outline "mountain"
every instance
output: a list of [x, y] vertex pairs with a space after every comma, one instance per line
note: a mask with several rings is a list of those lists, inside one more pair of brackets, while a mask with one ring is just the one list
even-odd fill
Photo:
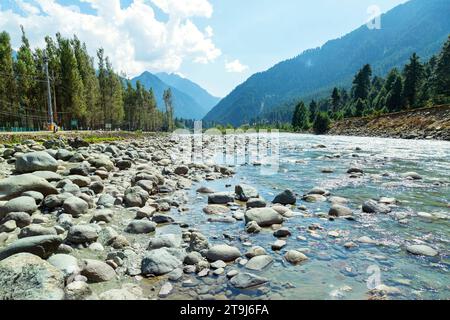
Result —
[[302, 99], [306, 100], [312, 97], [320, 97], [330, 93], [333, 86], [349, 87], [355, 73], [366, 63], [371, 63], [374, 74], [384, 76], [391, 68], [404, 65], [412, 53], [416, 52], [424, 61], [439, 51], [450, 33], [450, 0], [412, 0], [394, 8], [381, 16], [381, 29], [370, 29], [365, 25], [342, 37], [328, 42], [320, 48], [307, 50], [295, 58], [281, 62], [265, 72], [255, 74], [242, 84], [237, 87], [205, 116], [204, 121], [213, 121], [224, 124], [232, 124], [236, 126], [247, 123], [253, 119], [266, 115], [277, 108], [281, 108], [296, 99]]
[[172, 90], [175, 117], [187, 119], [201, 119], [208, 111], [205, 107], [201, 106], [194, 98], [174, 87], [164, 82], [157, 76], [149, 72], [145, 72], [131, 80], [132, 85], [135, 86], [138, 80], [148, 91], [152, 87], [157, 103], [158, 107], [161, 111], [165, 111], [165, 106], [163, 98], [164, 89], [165, 90], [169, 88]]
[[190, 96], [201, 106], [205, 109], [205, 114], [211, 110], [220, 100], [220, 98], [212, 96], [211, 94], [197, 84], [187, 79], [175, 74], [162, 73], [158, 73], [155, 75], [165, 83], [173, 87]]

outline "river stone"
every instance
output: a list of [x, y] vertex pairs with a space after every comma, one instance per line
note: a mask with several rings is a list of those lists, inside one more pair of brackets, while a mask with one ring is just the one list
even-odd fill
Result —
[[366, 213], [381, 213], [386, 214], [392, 211], [393, 210], [389, 207], [383, 204], [378, 203], [374, 200], [365, 201], [362, 207], [362, 211]]
[[249, 221], [251, 222], [248, 222], [245, 228], [246, 232], [252, 234], [258, 233], [262, 231], [262, 229], [258, 224], [258, 223], [254, 221]]
[[183, 176], [187, 174], [188, 174], [189, 170], [189, 168], [187, 166], [183, 165], [181, 166], [179, 166], [175, 168], [174, 173], [178, 175], [183, 175]]
[[258, 286], [266, 283], [269, 281], [265, 278], [263, 278], [250, 273], [239, 273], [239, 274], [233, 277], [230, 281], [231, 284], [235, 287], [240, 289], [244, 289]]
[[285, 255], [285, 259], [290, 263], [295, 265], [307, 260], [308, 260], [307, 255], [306, 257], [303, 253], [296, 250], [289, 250]]
[[426, 245], [411, 245], [406, 248], [406, 250], [410, 253], [416, 255], [428, 256], [433, 257], [438, 255], [438, 251]]
[[324, 202], [328, 199], [324, 196], [319, 194], [307, 194], [309, 195], [305, 195], [303, 198], [304, 201], [312, 203], [317, 202]]
[[71, 175], [65, 178], [69, 180], [73, 183], [79, 186], [80, 188], [89, 186], [91, 182], [91, 178], [80, 175]]
[[27, 226], [31, 224], [32, 220], [30, 215], [28, 213], [22, 212], [12, 212], [8, 214], [0, 221], [0, 223], [4, 223], [8, 221], [15, 221], [17, 227], [22, 228]]
[[259, 246], [254, 246], [256, 247], [253, 247], [246, 252], [245, 255], [248, 259], [252, 259], [254, 257], [263, 255], [267, 255], [265, 249]]
[[204, 260], [203, 259], [202, 255], [198, 252], [194, 251], [190, 252], [185, 256], [185, 257], [183, 261], [184, 264], [189, 265], [197, 265], [200, 261]]
[[54, 227], [45, 227], [41, 225], [37, 224], [32, 224], [28, 226], [23, 228], [22, 228], [18, 236], [18, 238], [22, 238], [38, 236], [51, 235], [57, 235], [57, 233]]
[[198, 193], [205, 194], [210, 194], [215, 193], [215, 191], [207, 187], [203, 187], [205, 186], [199, 188], [195, 191]]
[[210, 204], [214, 204], [225, 205], [231, 202], [234, 202], [234, 199], [232, 195], [228, 192], [221, 192], [217, 193], [211, 194], [208, 196], [208, 203]]
[[245, 266], [248, 269], [256, 271], [261, 271], [273, 262], [273, 258], [271, 256], [267, 255], [261, 255], [251, 258]]
[[115, 198], [112, 195], [108, 194], [102, 194], [99, 198], [97, 202], [97, 205], [102, 206], [113, 206], [115, 202]]
[[19, 196], [27, 191], [36, 191], [41, 193], [46, 196], [52, 194], [56, 194], [58, 193], [55, 187], [51, 185], [48, 181], [42, 178], [36, 176], [32, 174], [23, 174], [25, 175], [12, 176], [5, 179], [0, 180], [0, 200], [9, 200]]
[[251, 222], [249, 221], [254, 221], [261, 227], [268, 227], [274, 224], [280, 224], [284, 221], [281, 215], [271, 208], [253, 208], [255, 209], [248, 210], [245, 214], [245, 219], [246, 223]]
[[63, 273], [65, 280], [69, 277], [78, 275], [81, 271], [78, 261], [76, 258], [70, 255], [66, 254], [55, 254], [50, 257], [47, 261], [52, 265]]
[[291, 190], [286, 190], [284, 191], [278, 195], [277, 195], [273, 201], [274, 204], [291, 205], [295, 205], [296, 201], [296, 198], [294, 194]]
[[252, 198], [248, 200], [246, 204], [247, 206], [247, 208], [263, 208], [267, 206], [266, 202], [264, 199], [258, 198]]
[[283, 238], [291, 236], [291, 233], [289, 229], [287, 228], [281, 228], [275, 231], [274, 231], [273, 235], [278, 238]]
[[259, 194], [257, 190], [253, 187], [245, 184], [239, 184], [241, 185], [236, 185], [235, 188], [236, 199], [240, 201], [246, 202], [247, 201], [251, 198], [258, 198]]
[[282, 240], [278, 240], [274, 242], [271, 247], [273, 251], [278, 251], [285, 247], [287, 243], [286, 241]]
[[66, 286], [65, 291], [65, 299], [67, 300], [71, 300], [76, 301], [83, 300], [90, 296], [92, 293], [92, 291], [87, 283], [83, 281], [73, 281]]
[[38, 207], [37, 208], [36, 202], [33, 197], [23, 196], [21, 197], [15, 198], [9, 201], [2, 207], [0, 207], [0, 218], [1, 218], [12, 212], [25, 212], [30, 214], [36, 211]]
[[407, 178], [409, 178], [415, 180], [422, 180], [423, 178], [418, 173], [414, 172], [409, 172], [402, 174], [402, 177]]
[[182, 261], [171, 251], [167, 248], [162, 248], [154, 250], [148, 251], [144, 255], [141, 265], [141, 271], [143, 275], [148, 276], [157, 276], [166, 274], [178, 268], [182, 267]]
[[150, 218], [154, 215], [157, 210], [154, 207], [150, 206], [146, 206], [142, 208], [137, 209], [136, 218], [137, 220], [141, 219]]
[[164, 234], [149, 240], [150, 241], [147, 250], [151, 250], [163, 248], [163, 247], [170, 248], [177, 248], [181, 246], [182, 240], [180, 236], [173, 234]]
[[95, 211], [94, 215], [91, 221], [92, 222], [104, 222], [108, 223], [112, 221], [113, 217], [113, 211], [109, 209], [101, 209], [96, 211]]
[[212, 204], [207, 206], [203, 209], [203, 211], [204, 213], [210, 215], [223, 215], [231, 211], [230, 210], [228, 207], [222, 205]]
[[64, 297], [64, 280], [63, 273], [49, 263], [35, 255], [27, 253], [19, 253], [8, 258], [0, 262], [0, 300], [62, 300]]
[[67, 237], [67, 241], [74, 244], [78, 244], [91, 243], [96, 241], [98, 237], [98, 234], [97, 229], [90, 225], [75, 225], [70, 228]]
[[90, 164], [97, 168], [104, 168], [108, 171], [110, 172], [111, 171], [114, 169], [114, 164], [108, 157], [104, 156], [98, 156], [94, 158], [92, 158], [88, 160]]
[[206, 256], [208, 260], [213, 261], [221, 260], [227, 262], [233, 261], [241, 256], [241, 253], [238, 248], [231, 246], [229, 246], [224, 244], [222, 245], [218, 245], [214, 246], [208, 250]]
[[82, 269], [81, 274], [87, 278], [90, 283], [97, 283], [102, 282], [109, 281], [115, 278], [116, 273], [112, 267], [102, 261], [89, 259], [85, 259], [82, 263]]
[[49, 182], [55, 182], [59, 181], [63, 179], [62, 176], [55, 172], [51, 171], [36, 171], [31, 174], [44, 179], [48, 181]]
[[29, 237], [21, 239], [15, 241], [7, 247], [0, 250], [0, 260], [6, 259], [11, 256], [18, 253], [30, 253], [38, 256], [44, 259], [46, 259], [54, 253], [62, 242], [62, 240], [59, 236], [51, 235], [44, 236]]
[[4, 233], [2, 232], [8, 233], [13, 232], [17, 227], [17, 225], [15, 221], [14, 220], [10, 220], [8, 221], [7, 221], [2, 224], [0, 224], [0, 233]]
[[144, 234], [154, 232], [156, 228], [156, 223], [151, 221], [145, 220], [134, 220], [130, 222], [125, 230], [125, 232], [133, 234]]
[[357, 167], [353, 167], [349, 169], [348, 168], [347, 173], [350, 174], [358, 173], [360, 174], [364, 173], [363, 169]]
[[353, 215], [353, 213], [351, 209], [342, 205], [337, 204], [333, 204], [330, 209], [329, 211], [329, 215], [331, 216], [338, 217], [345, 216], [349, 216]]
[[81, 216], [82, 215], [87, 213], [89, 209], [89, 206], [87, 202], [80, 198], [76, 197], [70, 197], [64, 201], [63, 206], [64, 211], [69, 214], [76, 218]]
[[36, 171], [49, 171], [56, 172], [58, 168], [58, 164], [57, 160], [48, 153], [44, 151], [39, 151], [37, 152], [27, 153], [17, 157], [15, 164], [15, 168], [18, 173], [30, 173]]
[[134, 186], [136, 187], [132, 187], [128, 188], [125, 192], [124, 201], [126, 207], [144, 207], [146, 203], [149, 198], [149, 195], [147, 191], [138, 186]]

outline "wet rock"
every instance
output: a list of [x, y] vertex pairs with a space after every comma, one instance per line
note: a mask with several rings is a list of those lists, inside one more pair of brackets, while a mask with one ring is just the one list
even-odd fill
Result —
[[89, 209], [89, 206], [87, 202], [80, 198], [76, 197], [70, 197], [64, 201], [63, 206], [64, 211], [69, 214], [76, 218], [81, 216], [82, 215], [87, 213]]
[[422, 180], [423, 178], [422, 176], [415, 172], [409, 172], [402, 174], [402, 177], [414, 180]]
[[215, 191], [207, 187], [201, 187], [195, 191], [198, 193], [205, 194], [210, 194], [215, 193]]
[[156, 208], [150, 206], [146, 206], [142, 208], [140, 208], [138, 209], [136, 215], [136, 219], [140, 219], [151, 218], [155, 213], [157, 211]]
[[329, 215], [332, 216], [336, 217], [349, 216], [353, 215], [353, 211], [349, 208], [342, 205], [337, 204], [333, 204], [330, 209], [329, 211]]
[[353, 167], [349, 169], [348, 168], [347, 173], [350, 174], [358, 173], [360, 174], [364, 173], [363, 169], [357, 167]]
[[67, 238], [66, 240], [71, 243], [76, 244], [82, 244], [95, 242], [98, 238], [98, 234], [97, 229], [90, 225], [76, 225], [72, 227], [71, 227], [68, 233]]
[[434, 249], [426, 245], [411, 245], [406, 247], [407, 252], [412, 253], [410, 254], [425, 256], [433, 257], [438, 255], [440, 253]]
[[30, 215], [28, 213], [22, 212], [12, 212], [8, 214], [0, 221], [1, 225], [9, 221], [14, 221], [17, 226], [17, 227], [22, 228], [27, 226], [31, 224], [32, 220]]
[[159, 224], [163, 224], [172, 223], [174, 222], [173, 218], [165, 214], [157, 213], [153, 215], [152, 218], [151, 218], [154, 223]]
[[285, 247], [287, 243], [285, 242], [287, 241], [282, 240], [278, 240], [274, 242], [271, 247], [273, 251], [278, 251]]
[[263, 208], [267, 206], [266, 202], [264, 199], [258, 198], [252, 198], [248, 200], [246, 204], [247, 206], [247, 208]]
[[161, 248], [155, 250], [147, 251], [144, 256], [142, 260], [141, 269], [142, 274], [146, 276], [157, 276], [166, 274], [182, 266], [182, 262], [179, 257], [167, 248]]
[[203, 259], [202, 255], [198, 252], [194, 251], [189, 253], [188, 253], [184, 259], [184, 264], [189, 265], [197, 265], [200, 261], [204, 260]]
[[109, 194], [102, 194], [99, 198], [97, 202], [97, 205], [101, 206], [110, 207], [114, 205], [116, 199], [111, 195]]
[[116, 273], [112, 267], [102, 261], [89, 259], [85, 259], [82, 263], [82, 269], [81, 274], [87, 278], [89, 282], [94, 283], [109, 281], [115, 278]]
[[114, 169], [114, 165], [113, 163], [108, 157], [104, 156], [97, 156], [99, 157], [92, 158], [88, 160], [90, 164], [97, 168], [104, 168], [108, 171], [110, 172], [111, 171]]
[[291, 236], [291, 233], [288, 228], [281, 228], [275, 231], [274, 231], [273, 235], [278, 238], [283, 238]]
[[327, 198], [325, 196], [318, 194], [307, 194], [309, 195], [305, 195], [302, 199], [307, 202], [313, 203], [316, 202], [323, 202], [327, 201]]
[[20, 156], [16, 158], [15, 168], [18, 173], [30, 173], [36, 171], [49, 171], [56, 172], [58, 168], [58, 163], [55, 158], [54, 158], [48, 153], [44, 151], [39, 151], [37, 152], [27, 153]]
[[133, 234], [144, 234], [154, 232], [156, 228], [156, 223], [151, 221], [145, 220], [134, 220], [130, 222], [125, 230], [125, 232]]
[[183, 176], [188, 174], [189, 170], [190, 169], [186, 166], [182, 165], [183, 166], [179, 166], [175, 168], [174, 173], [178, 175], [182, 175]]
[[385, 214], [391, 212], [392, 210], [391, 208], [383, 204], [377, 203], [377, 202], [373, 200], [365, 201], [362, 207], [362, 211], [366, 213], [370, 213], [374, 214], [376, 213]]
[[254, 246], [256, 247], [253, 247], [246, 252], [245, 255], [248, 259], [252, 259], [252, 258], [257, 256], [266, 255], [266, 250], [263, 248], [259, 246]]
[[238, 248], [231, 246], [229, 246], [224, 244], [222, 245], [218, 245], [214, 246], [208, 250], [206, 256], [208, 260], [213, 261], [221, 260], [226, 262], [233, 261], [240, 257], [241, 253]]
[[166, 282], [161, 288], [158, 295], [161, 298], [165, 298], [170, 295], [173, 289], [173, 287], [171, 283], [170, 282]]
[[12, 176], [5, 179], [0, 180], [0, 200], [9, 200], [15, 198], [28, 191], [36, 191], [41, 193], [46, 196], [50, 194], [56, 194], [58, 193], [55, 187], [53, 187], [47, 180], [38, 177], [32, 174], [23, 174], [25, 175]]
[[15, 230], [17, 227], [16, 222], [13, 220], [9, 220], [11, 221], [6, 221], [6, 222], [0, 225], [0, 233], [9, 233], [15, 231]]
[[260, 271], [267, 267], [268, 266], [273, 262], [273, 258], [271, 256], [267, 255], [259, 255], [250, 259], [246, 265], [244, 266], [248, 269], [256, 271]]
[[250, 234], [258, 233], [262, 231], [262, 229], [258, 224], [258, 223], [254, 221], [249, 221], [251, 222], [248, 222], [245, 229], [247, 233], [252, 233]]
[[235, 287], [241, 289], [245, 289], [259, 286], [268, 282], [269, 281], [265, 278], [260, 277], [253, 274], [247, 273], [240, 273], [232, 278], [231, 277], [230, 283]]
[[225, 205], [231, 202], [234, 202], [234, 198], [233, 197], [230, 193], [226, 192], [219, 192], [221, 193], [216, 193], [209, 195], [208, 199], [208, 203], [210, 204], [214, 204]]
[[209, 244], [207, 238], [202, 234], [198, 232], [192, 232], [190, 236], [189, 245], [189, 250], [191, 251], [195, 251], [200, 252], [205, 251], [209, 249]]
[[7, 247], [0, 250], [0, 261], [18, 253], [30, 253], [38, 256], [44, 259], [46, 259], [57, 250], [59, 246], [62, 242], [62, 239], [58, 236], [51, 235], [49, 236], [43, 236], [29, 237], [21, 239], [15, 241]]
[[285, 257], [286, 261], [287, 261], [292, 264], [296, 265], [309, 259], [308, 258], [308, 257], [301, 252], [300, 252], [296, 250], [291, 250], [287, 252], [284, 257]]
[[204, 213], [210, 215], [223, 215], [230, 212], [230, 210], [228, 207], [221, 205], [212, 204], [207, 206], [203, 209], [203, 211]]
[[245, 213], [245, 217], [246, 223], [247, 223], [251, 221], [255, 221], [260, 227], [268, 227], [274, 224], [281, 224], [283, 221], [283, 217], [274, 210], [270, 208], [256, 208], [254, 209], [249, 210]]
[[241, 184], [236, 186], [235, 185], [235, 190], [236, 198], [237, 200], [245, 202], [249, 200], [251, 198], [258, 198], [259, 194], [257, 190], [253, 187], [245, 184]]
[[49, 263], [37, 256], [29, 253], [18, 253], [0, 262], [0, 300], [62, 300], [64, 297], [64, 280], [63, 273]]
[[21, 197], [15, 198], [7, 202], [4, 206], [0, 207], [0, 218], [1, 218], [12, 212], [25, 212], [30, 214], [36, 211], [37, 210], [37, 206], [35, 200], [31, 197], [23, 196]]
[[296, 201], [296, 197], [292, 191], [290, 190], [285, 190], [285, 191], [276, 196], [274, 200], [273, 201], [274, 204], [291, 205], [295, 205]]

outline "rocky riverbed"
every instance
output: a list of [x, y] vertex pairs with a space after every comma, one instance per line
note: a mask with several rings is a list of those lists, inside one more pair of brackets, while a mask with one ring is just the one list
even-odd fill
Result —
[[[261, 175], [261, 163], [256, 161], [229, 166], [216, 161], [217, 149], [205, 153], [209, 160], [202, 163], [177, 163], [172, 156], [185, 152], [186, 145], [164, 136], [89, 145], [81, 139], [65, 140], [28, 141], [2, 148], [0, 192], [0, 299], [98, 299], [109, 300], [176, 299], [324, 299], [449, 298], [448, 254], [449, 234], [449, 145], [430, 145], [414, 158], [405, 153], [415, 150], [403, 143], [342, 138], [319, 137], [296, 135], [281, 136], [282, 146], [279, 171], [271, 176]], [[206, 145], [221, 144], [212, 137], [206, 137]], [[428, 161], [429, 171], [420, 167]]]

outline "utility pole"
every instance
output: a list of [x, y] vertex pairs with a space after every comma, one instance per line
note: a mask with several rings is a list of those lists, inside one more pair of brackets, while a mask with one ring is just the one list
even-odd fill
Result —
[[51, 90], [49, 74], [48, 65], [48, 58], [45, 50], [44, 52], [44, 60], [46, 77], [47, 83], [48, 103], [48, 110], [49, 122], [50, 130], [54, 131], [54, 125], [53, 112], [52, 101]]

